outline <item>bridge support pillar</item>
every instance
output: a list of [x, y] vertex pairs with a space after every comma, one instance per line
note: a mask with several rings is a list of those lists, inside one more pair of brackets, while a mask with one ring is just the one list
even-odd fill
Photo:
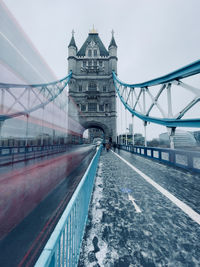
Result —
[[28, 140], [29, 130], [29, 114], [27, 114], [26, 117], [26, 135], [25, 146], [29, 145], [28, 144]]
[[0, 121], [0, 148], [2, 145], [2, 130], [4, 121]]
[[132, 143], [133, 147], [135, 142], [134, 141], [134, 115], [132, 115]]
[[168, 128], [167, 127], [170, 141], [170, 148], [173, 149], [175, 148], [174, 142], [174, 138], [176, 129], [176, 127], [171, 127], [173, 128]]
[[148, 122], [144, 121], [144, 146], [147, 147], [147, 142], [146, 131], [147, 123]]

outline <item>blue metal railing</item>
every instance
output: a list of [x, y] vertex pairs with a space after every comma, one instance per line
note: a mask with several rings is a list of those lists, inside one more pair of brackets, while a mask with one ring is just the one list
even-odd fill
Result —
[[128, 145], [119, 145], [119, 148], [130, 152], [136, 154], [156, 160], [167, 164], [175, 167], [179, 167], [187, 170], [200, 173], [200, 152], [196, 151], [191, 151], [175, 149], [162, 148], [152, 147], [147, 147]]
[[69, 146], [67, 145], [47, 145], [43, 146], [29, 146], [9, 147], [0, 147], [0, 166], [5, 165], [12, 164], [18, 162], [36, 158], [45, 156], [58, 153], [65, 152]]
[[88, 210], [93, 188], [94, 180], [99, 159], [101, 151], [101, 146], [100, 146], [82, 179], [72, 197], [66, 208], [55, 229], [43, 250], [40, 256], [35, 265], [35, 267], [45, 267], [66, 266], [73, 267], [77, 266], [78, 262], [82, 239], [84, 234], [84, 230], [88, 215]]

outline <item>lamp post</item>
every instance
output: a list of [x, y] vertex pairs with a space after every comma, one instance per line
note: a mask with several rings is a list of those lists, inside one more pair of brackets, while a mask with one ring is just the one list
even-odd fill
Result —
[[127, 134], [127, 130], [129, 130], [129, 128], [126, 128], [126, 147], [128, 145]]

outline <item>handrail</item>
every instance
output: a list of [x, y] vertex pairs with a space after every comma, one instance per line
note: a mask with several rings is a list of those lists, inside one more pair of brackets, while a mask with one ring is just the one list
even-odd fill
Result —
[[0, 166], [8, 165], [11, 164], [24, 161], [41, 157], [49, 155], [63, 152], [67, 151], [68, 147], [69, 147], [67, 144], [63, 145], [55, 144], [57, 145], [51, 145], [31, 146], [24, 146], [4, 147], [0, 147]]
[[101, 151], [102, 146], [100, 146], [92, 160], [82, 179], [74, 193], [65, 210], [46, 245], [43, 250], [40, 256], [35, 265], [35, 267], [42, 267], [63, 266], [76, 267], [78, 263], [79, 256], [81, 245], [82, 240], [84, 233], [85, 225], [87, 221], [89, 205], [92, 193], [95, 175]]
[[129, 151], [131, 153], [135, 154], [152, 159], [152, 160], [156, 160], [171, 166], [182, 168], [193, 172], [200, 173], [200, 151], [193, 151], [184, 149], [172, 149], [168, 148], [150, 147], [137, 146], [129, 145], [118, 145], [119, 148], [123, 150]]

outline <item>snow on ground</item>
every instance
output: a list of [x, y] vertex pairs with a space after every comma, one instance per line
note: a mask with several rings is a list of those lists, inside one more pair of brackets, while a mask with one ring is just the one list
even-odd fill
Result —
[[[161, 267], [165, 266], [172, 267], [192, 267], [200, 266], [200, 247], [199, 243], [200, 233], [200, 227], [187, 216], [167, 198], [154, 188], [115, 155], [111, 151], [107, 152], [103, 150], [101, 155], [88, 216], [88, 218], [78, 267], [138, 267], [142, 266], [147, 267]], [[189, 176], [184, 172], [166, 166], [161, 164], [157, 164], [152, 161], [136, 156], [130, 155], [130, 159], [137, 167], [145, 172], [155, 180], [176, 195], [185, 199], [189, 185]], [[199, 199], [196, 190], [198, 182], [189, 195], [194, 199], [188, 204], [197, 206]], [[125, 152], [119, 151], [120, 154], [126, 156]], [[199, 183], [199, 176], [196, 178]], [[140, 208], [140, 213], [136, 207]]]
[[[101, 157], [98, 168], [95, 182], [94, 189], [89, 211], [88, 220], [86, 227], [86, 231], [84, 239], [82, 245], [82, 249], [79, 262], [79, 267], [84, 266], [90, 267], [109, 266], [112, 260], [110, 259], [118, 257], [117, 251], [113, 250], [108, 254], [108, 247], [107, 242], [104, 241], [101, 236], [102, 228], [102, 219], [105, 209], [102, 205], [103, 192], [103, 177], [104, 175], [102, 159]], [[108, 262], [109, 259], [109, 264]]]

